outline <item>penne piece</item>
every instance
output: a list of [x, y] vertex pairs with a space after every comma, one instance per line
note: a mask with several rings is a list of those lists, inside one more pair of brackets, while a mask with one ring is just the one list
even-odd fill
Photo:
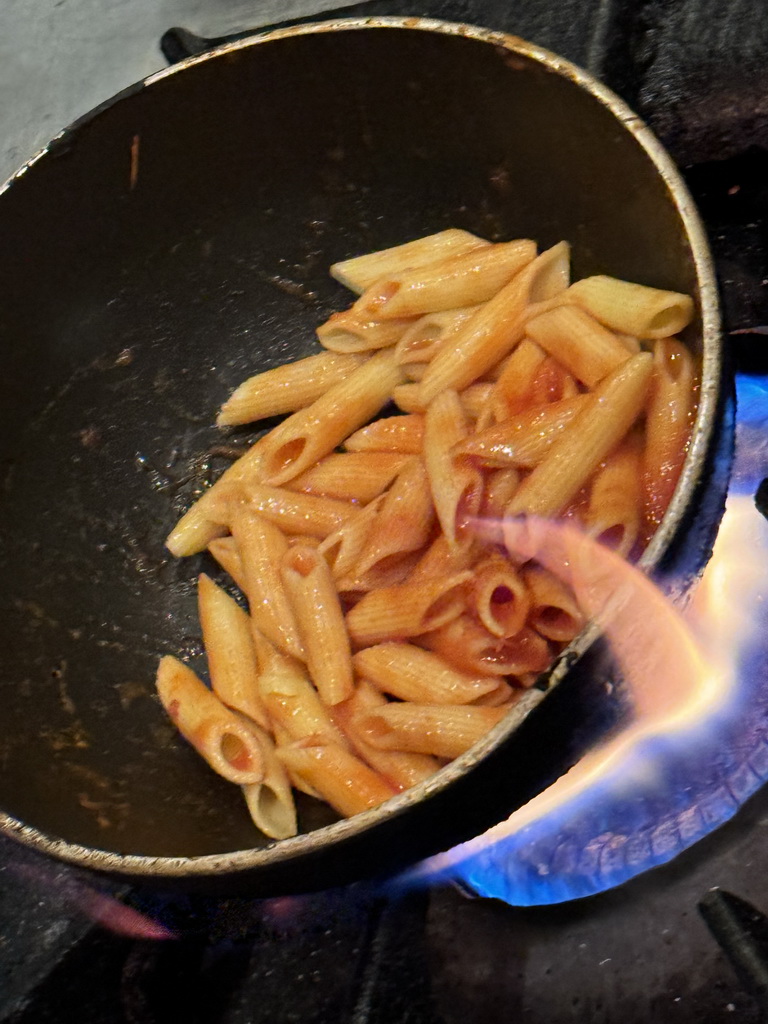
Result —
[[215, 560], [229, 575], [240, 590], [245, 593], [246, 585], [240, 556], [235, 539], [231, 536], [215, 538], [208, 544], [208, 552]]
[[455, 449], [467, 435], [468, 428], [461, 402], [455, 391], [447, 390], [439, 395], [430, 403], [425, 419], [424, 458], [435, 510], [444, 534], [450, 544], [455, 544], [465, 522], [478, 514], [483, 496], [483, 480], [479, 471], [470, 459], [461, 456]]
[[349, 817], [379, 805], [392, 797], [397, 791], [384, 778], [343, 747], [330, 744], [321, 745], [309, 740], [278, 748], [278, 755], [284, 764], [313, 788], [342, 816]]
[[588, 395], [578, 395], [574, 397], [532, 408], [476, 433], [457, 443], [455, 452], [474, 458], [484, 467], [501, 469], [509, 467], [532, 468], [544, 460], [557, 438], [567, 430], [588, 403]]
[[598, 470], [591, 484], [588, 508], [584, 517], [587, 533], [625, 557], [630, 555], [640, 535], [643, 516], [642, 473], [643, 437], [638, 433], [631, 433], [606, 461], [603, 467]]
[[388, 452], [345, 452], [329, 454], [315, 465], [286, 484], [288, 489], [366, 504], [379, 495], [388, 487], [407, 461], [408, 456], [404, 453]]
[[222, 407], [217, 419], [218, 426], [226, 426], [250, 423], [263, 418], [293, 412], [315, 401], [330, 387], [343, 380], [364, 361], [362, 356], [324, 352], [273, 368], [248, 379], [237, 388]]
[[232, 598], [206, 575], [201, 573], [198, 582], [198, 609], [212, 690], [226, 706], [241, 713], [264, 728], [268, 728], [268, 718], [258, 693], [258, 663], [253, 644], [250, 617]]
[[412, 372], [409, 368], [423, 365], [429, 362], [436, 352], [458, 329], [476, 311], [475, 307], [453, 308], [424, 315], [408, 327], [395, 347], [395, 361], [405, 369], [406, 373]]
[[529, 338], [524, 338], [505, 361], [504, 367], [491, 393], [489, 401], [478, 422], [478, 430], [496, 421], [502, 421], [536, 403], [531, 400], [531, 394], [537, 372], [546, 359], [546, 354], [542, 348]]
[[662, 289], [653, 288], [603, 275], [583, 279], [573, 284], [568, 290], [568, 299], [583, 308], [596, 319], [611, 329], [637, 338], [648, 339], [664, 338], [678, 333], [691, 322], [694, 310], [693, 300], [690, 296]]
[[409, 788], [434, 775], [440, 768], [440, 761], [427, 755], [400, 751], [383, 751], [367, 742], [358, 720], [360, 715], [388, 704], [386, 699], [368, 680], [360, 680], [353, 694], [348, 700], [334, 708], [334, 717], [346, 736], [356, 754], [398, 791]]
[[276, 840], [288, 838], [297, 834], [298, 830], [297, 814], [289, 775], [283, 763], [277, 755], [273, 739], [267, 732], [249, 724], [250, 728], [256, 733], [264, 753], [264, 777], [260, 782], [244, 785], [242, 789], [248, 810], [255, 825], [264, 835]]
[[389, 399], [395, 386], [402, 380], [402, 371], [394, 362], [393, 354], [386, 350], [374, 355], [351, 373], [346, 379], [330, 388], [312, 404], [287, 418], [263, 439], [262, 469], [266, 482], [274, 486], [283, 484], [311, 466], [338, 446], [346, 437], [373, 417]]
[[190, 508], [182, 517], [166, 539], [166, 546], [175, 557], [189, 556], [204, 550], [213, 539], [223, 536], [228, 532], [226, 526], [221, 520], [220, 500], [228, 496], [234, 487], [248, 480], [261, 480], [260, 470], [265, 438], [262, 437], [239, 459], [228, 468], [222, 475]]
[[514, 467], [491, 469], [485, 476], [485, 490], [479, 515], [480, 519], [500, 519], [518, 487], [520, 482], [520, 471]]
[[328, 564], [316, 549], [304, 546], [294, 546], [287, 551], [282, 560], [282, 579], [292, 607], [305, 652], [308, 670], [325, 705], [334, 705], [348, 698], [353, 691], [353, 677], [349, 637], [335, 584]]
[[486, 410], [491, 399], [494, 385], [490, 382], [479, 382], [469, 386], [463, 390], [459, 394], [463, 409], [467, 418], [476, 422], [477, 427]]
[[460, 391], [483, 375], [522, 340], [524, 326], [524, 311], [529, 302], [550, 297], [566, 286], [567, 277], [568, 246], [563, 242], [540, 255], [516, 275], [456, 332], [451, 345], [442, 349], [434, 356], [420, 384], [422, 401], [425, 406], [439, 393], [449, 388]]
[[419, 642], [459, 670], [475, 675], [518, 676], [531, 672], [538, 674], [546, 669], [551, 660], [551, 652], [547, 641], [532, 629], [526, 626], [511, 637], [498, 637], [491, 633], [471, 615], [462, 615], [440, 628], [419, 638]]
[[465, 572], [471, 568], [476, 556], [473, 546], [473, 541], [471, 537], [462, 537], [461, 543], [451, 545], [443, 534], [439, 533], [417, 562], [409, 575], [409, 582], [413, 584], [429, 579]]
[[460, 614], [465, 607], [465, 586], [471, 578], [471, 573], [465, 572], [456, 575], [413, 581], [369, 591], [347, 614], [346, 621], [351, 640], [359, 647], [394, 638], [412, 637], [439, 627]]
[[437, 655], [413, 644], [400, 642], [387, 642], [363, 649], [354, 656], [353, 662], [358, 677], [369, 680], [380, 690], [402, 700], [425, 704], [468, 704], [496, 688], [498, 680], [492, 676], [472, 675], [458, 671]]
[[[316, 334], [320, 344], [332, 352], [342, 354], [371, 352], [375, 350], [394, 347], [413, 322], [413, 318], [385, 320], [374, 319], [363, 309], [358, 309], [357, 304], [350, 309], [332, 314], [326, 322], [317, 328]], [[364, 295], [359, 301], [365, 300]]]
[[525, 266], [533, 261], [536, 255], [536, 246], [533, 241], [522, 239], [478, 248], [426, 265], [379, 278], [355, 305], [380, 320], [418, 316], [466, 306], [478, 305], [490, 299]]
[[527, 336], [551, 355], [576, 378], [591, 388], [630, 357], [626, 346], [613, 334], [581, 308], [571, 305], [562, 305], [528, 321], [526, 328]]
[[244, 514], [256, 515], [282, 530], [285, 534], [316, 538], [321, 540], [336, 530], [357, 511], [357, 507], [350, 503], [319, 495], [313, 495], [260, 484], [245, 485], [221, 498], [219, 504], [219, 513], [229, 526]]
[[318, 551], [324, 558], [330, 567], [334, 578], [338, 580], [350, 574], [361, 557], [374, 522], [386, 497], [381, 495], [353, 514], [336, 530], [325, 538], [318, 546]]
[[334, 723], [328, 709], [321, 701], [302, 664], [279, 650], [262, 635], [255, 632], [254, 637], [260, 665], [258, 684], [260, 697], [270, 717], [276, 737], [291, 742], [310, 737], [317, 737], [324, 742], [345, 744], [343, 735]]
[[231, 782], [242, 785], [261, 781], [264, 775], [264, 757], [262, 749], [254, 734], [246, 727], [236, 713], [227, 708], [203, 683], [190, 668], [172, 656], [164, 656], [159, 663], [156, 680], [157, 693], [168, 715], [184, 737], [219, 775]]
[[418, 414], [423, 413], [426, 409], [426, 405], [422, 398], [419, 381], [407, 381], [394, 387], [392, 393], [392, 399], [399, 409], [406, 414]]
[[552, 516], [560, 512], [576, 494], [601, 462], [622, 440], [642, 411], [648, 390], [652, 368], [652, 359], [649, 353], [640, 353], [628, 360], [598, 385], [574, 420], [570, 431], [561, 433], [552, 444], [546, 456], [521, 483], [506, 510], [508, 516], [524, 515]]
[[531, 597], [525, 581], [508, 558], [495, 554], [487, 557], [475, 565], [468, 604], [488, 632], [497, 637], [510, 637], [518, 633], [524, 626], [530, 609]]
[[387, 249], [369, 253], [333, 264], [330, 268], [330, 275], [351, 290], [360, 294], [382, 277], [415, 267], [423, 266], [456, 254], [490, 246], [490, 242], [459, 229], [448, 229]]
[[400, 452], [406, 454], [420, 454], [423, 446], [424, 422], [423, 415], [398, 415], [379, 419], [355, 432], [343, 443], [347, 452], [371, 451]]
[[530, 594], [531, 603], [528, 624], [543, 637], [561, 643], [569, 643], [581, 630], [586, 622], [572, 591], [549, 570], [535, 565], [523, 569], [523, 575]]
[[646, 416], [646, 446], [643, 463], [643, 478], [645, 497], [645, 515], [648, 523], [653, 529], [659, 524], [674, 492], [688, 449], [696, 406], [695, 393], [697, 384], [695, 366], [691, 354], [676, 338], [666, 338], [655, 343], [653, 355], [653, 372]]
[[434, 520], [434, 512], [427, 474], [423, 462], [417, 457], [412, 457], [402, 470], [385, 496], [381, 508], [372, 525], [366, 544], [366, 549], [355, 567], [354, 574], [360, 578], [376, 567], [389, 567], [407, 560], [407, 556], [421, 549], [429, 538]]
[[360, 724], [369, 743], [384, 750], [401, 750], [455, 759], [475, 744], [507, 714], [507, 707], [459, 706], [437, 706], [400, 703], [391, 703], [386, 706], [361, 716]]
[[298, 658], [305, 658], [305, 652], [291, 604], [285, 589], [280, 570], [282, 560], [289, 548], [286, 538], [278, 528], [263, 517], [241, 510], [232, 523], [233, 533], [240, 555], [246, 594], [253, 626], [284, 652]]

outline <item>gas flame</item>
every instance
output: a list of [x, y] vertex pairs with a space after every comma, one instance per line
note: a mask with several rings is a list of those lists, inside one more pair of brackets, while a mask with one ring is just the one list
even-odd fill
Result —
[[666, 861], [721, 824], [768, 778], [768, 650], [756, 641], [765, 636], [768, 588], [768, 526], [752, 500], [759, 481], [768, 474], [768, 383], [744, 377], [738, 381], [739, 421], [733, 478], [725, 513], [711, 559], [689, 606], [681, 612], [643, 574], [571, 526], [545, 521], [512, 521], [501, 524], [503, 543], [517, 557], [537, 559], [572, 585], [581, 606], [607, 638], [635, 706], [632, 721], [616, 736], [594, 749], [549, 788], [485, 834], [415, 868], [408, 880], [460, 879], [481, 895], [495, 896], [515, 905], [555, 903], [599, 892]]

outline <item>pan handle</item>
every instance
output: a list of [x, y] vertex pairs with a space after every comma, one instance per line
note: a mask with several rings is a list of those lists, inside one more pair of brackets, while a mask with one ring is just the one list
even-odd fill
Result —
[[172, 27], [163, 34], [160, 40], [160, 50], [169, 64], [174, 64], [190, 57], [197, 56], [215, 48], [253, 35], [266, 33], [275, 30], [312, 22], [331, 20], [337, 17], [350, 17], [377, 13], [373, 8], [383, 6], [378, 0], [363, 0], [363, 2], [274, 23], [215, 37], [204, 37], [182, 27]]

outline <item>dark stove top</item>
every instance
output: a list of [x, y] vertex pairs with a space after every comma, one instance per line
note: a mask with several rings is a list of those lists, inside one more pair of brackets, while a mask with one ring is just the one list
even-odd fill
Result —
[[[416, 893], [363, 886], [309, 896], [267, 901], [176, 899], [106, 888], [94, 893], [94, 881], [0, 841], [0, 1019], [14, 1024], [152, 1022], [286, 1024], [293, 1021], [386, 1024], [492, 1024], [514, 1020], [532, 1024], [757, 1023], [760, 1014], [702, 921], [696, 905], [712, 886], [722, 886], [768, 910], [768, 789], [750, 799], [731, 822], [670, 863], [605, 894], [558, 907], [518, 909], [490, 900], [470, 900], [451, 887]], [[410, 2], [375, 0], [346, 7], [343, 14], [421, 14], [501, 28], [543, 45], [590, 69], [631, 103], [658, 133], [683, 170], [707, 225], [721, 281], [727, 332], [768, 323], [768, 219], [768, 25], [763, 0], [505, 0], [454, 0]], [[737, 367], [744, 372], [768, 373], [764, 338], [742, 334], [732, 338]], [[146, 918], [158, 919], [179, 937], [167, 942], [142, 936]], [[164, 39], [167, 53], [206, 45], [178, 32]]]

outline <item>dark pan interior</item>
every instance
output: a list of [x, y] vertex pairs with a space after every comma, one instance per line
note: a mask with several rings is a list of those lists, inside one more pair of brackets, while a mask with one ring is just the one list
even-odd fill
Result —
[[[217, 779], [171, 729], [152, 693], [157, 654], [184, 653], [201, 667], [193, 581], [208, 559], [168, 560], [162, 538], [193, 495], [226, 461], [209, 453], [218, 445], [244, 443], [247, 432], [223, 436], [213, 425], [216, 408], [244, 376], [313, 351], [313, 327], [350, 297], [326, 275], [330, 262], [454, 225], [497, 239], [528, 235], [545, 247], [564, 237], [573, 243], [575, 273], [608, 272], [654, 285], [696, 290], [690, 253], [674, 203], [646, 153], [594, 98], [536, 62], [476, 40], [392, 28], [297, 36], [219, 56], [126, 94], [64, 135], [0, 197], [0, 338], [5, 398], [0, 405], [0, 606], [0, 807], [50, 835], [104, 849], [150, 855], [201, 855], [260, 846], [236, 789]], [[333, 818], [309, 799], [302, 807], [302, 826], [311, 830]]]

